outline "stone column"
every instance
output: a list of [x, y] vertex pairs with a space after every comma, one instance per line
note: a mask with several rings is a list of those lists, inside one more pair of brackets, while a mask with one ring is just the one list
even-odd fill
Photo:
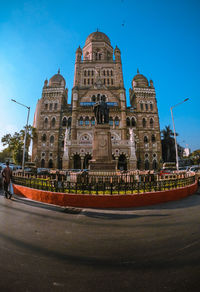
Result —
[[137, 168], [137, 161], [135, 147], [135, 142], [134, 133], [132, 128], [129, 128], [130, 138], [130, 152], [129, 167], [130, 170], [133, 170]]

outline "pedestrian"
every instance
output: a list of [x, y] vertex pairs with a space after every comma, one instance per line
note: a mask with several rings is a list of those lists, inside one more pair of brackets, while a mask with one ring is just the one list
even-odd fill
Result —
[[10, 185], [12, 177], [12, 171], [10, 167], [9, 166], [9, 161], [6, 162], [6, 167], [4, 168], [2, 172], [3, 182], [4, 189], [5, 195], [5, 197], [10, 199], [12, 195], [10, 191], [9, 190]]

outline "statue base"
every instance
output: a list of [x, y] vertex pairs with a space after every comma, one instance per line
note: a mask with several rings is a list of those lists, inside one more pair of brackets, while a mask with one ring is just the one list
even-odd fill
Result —
[[97, 124], [94, 129], [93, 142], [93, 159], [89, 161], [89, 170], [94, 171], [115, 171], [116, 169], [116, 161], [112, 159], [112, 148], [111, 139], [110, 128], [109, 124]]

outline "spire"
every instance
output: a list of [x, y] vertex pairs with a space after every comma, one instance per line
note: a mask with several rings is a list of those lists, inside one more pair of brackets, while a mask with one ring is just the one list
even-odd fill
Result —
[[139, 74], [139, 69], [137, 67], [137, 74]]
[[60, 67], [58, 70], [58, 74], [60, 74]]

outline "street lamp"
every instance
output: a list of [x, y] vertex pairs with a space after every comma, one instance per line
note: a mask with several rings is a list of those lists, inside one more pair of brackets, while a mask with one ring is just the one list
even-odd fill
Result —
[[24, 145], [23, 150], [23, 154], [22, 167], [22, 171], [24, 172], [25, 156], [26, 142], [27, 136], [28, 124], [30, 111], [30, 107], [27, 106], [21, 103], [20, 103], [13, 99], [10, 100], [22, 106], [27, 108], [28, 109], [27, 120], [27, 121], [25, 129]]
[[173, 124], [174, 136], [175, 143], [176, 159], [176, 167], [178, 172], [179, 168], [178, 155], [178, 151], [176, 137], [175, 127], [173, 115], [173, 111], [172, 111], [174, 107], [175, 107], [187, 101], [188, 100], [190, 99], [188, 98], [186, 98], [186, 99], [179, 103], [171, 107], [170, 107], [172, 119]]

